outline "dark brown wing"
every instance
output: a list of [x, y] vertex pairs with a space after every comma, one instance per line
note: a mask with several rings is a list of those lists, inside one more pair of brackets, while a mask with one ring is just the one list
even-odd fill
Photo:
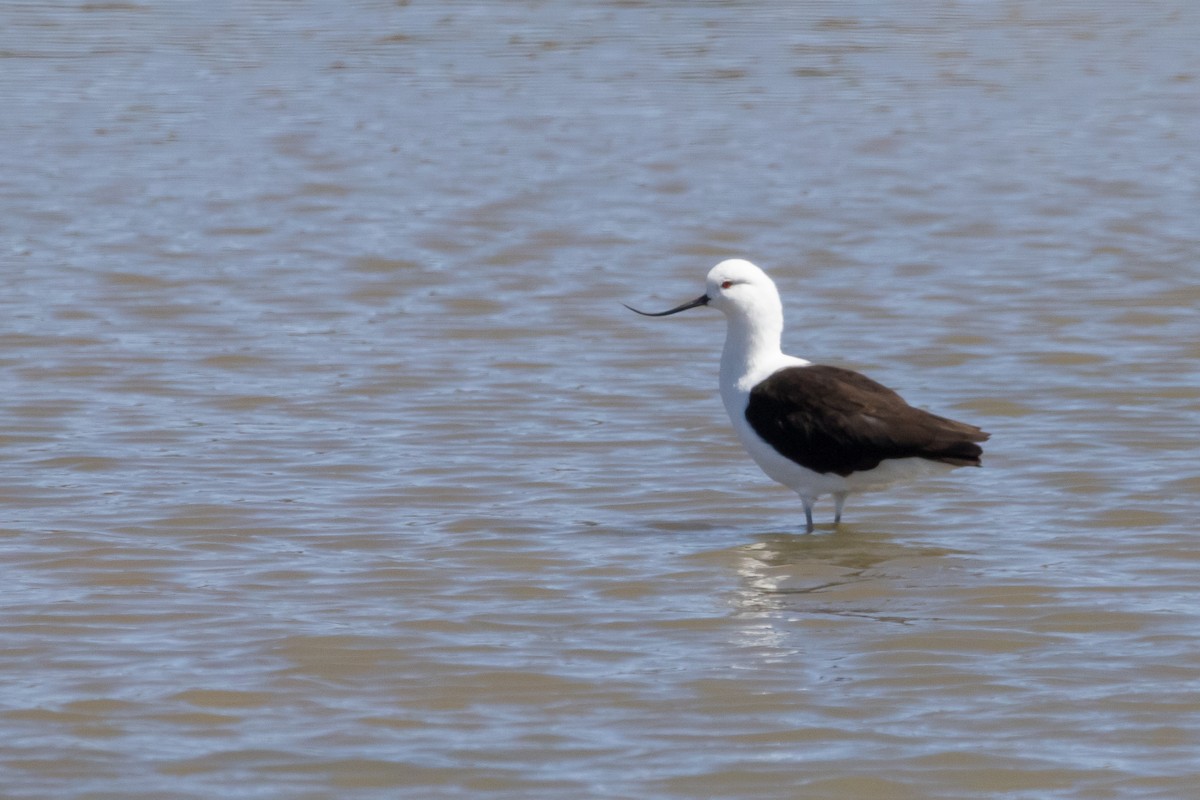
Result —
[[975, 426], [938, 416], [910, 406], [897, 393], [859, 373], [833, 366], [814, 365], [784, 368], [771, 375], [751, 391], [745, 416], [756, 433], [783, 455], [813, 471], [845, 476], [857, 471], [873, 469], [886, 459], [918, 457], [955, 465], [979, 465], [982, 449], [978, 444], [990, 436]]

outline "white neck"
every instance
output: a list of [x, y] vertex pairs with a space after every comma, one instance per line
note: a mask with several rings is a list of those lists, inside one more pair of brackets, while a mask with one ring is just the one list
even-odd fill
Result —
[[731, 310], [727, 315], [727, 332], [721, 359], [720, 382], [723, 390], [737, 388], [748, 389], [747, 381], [751, 385], [780, 367], [786, 359], [781, 350], [781, 340], [783, 325], [782, 311], [777, 304], [772, 308], [760, 308], [751, 313], [745, 313], [740, 309]]

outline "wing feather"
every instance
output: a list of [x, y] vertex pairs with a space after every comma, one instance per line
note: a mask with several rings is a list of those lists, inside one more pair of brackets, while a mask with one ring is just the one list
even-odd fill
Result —
[[884, 459], [918, 457], [956, 465], [979, 465], [982, 450], [977, 443], [989, 438], [980, 428], [943, 417], [910, 406], [896, 392], [859, 373], [832, 366], [816, 365], [783, 368], [752, 389], [745, 415], [753, 430], [783, 455], [819, 473], [832, 472], [843, 476], [878, 466]]

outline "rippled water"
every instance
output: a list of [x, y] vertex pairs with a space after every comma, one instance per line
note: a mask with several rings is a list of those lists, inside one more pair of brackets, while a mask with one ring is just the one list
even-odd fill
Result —
[[[1200, 782], [1200, 547], [1197, 541], [1200, 253], [1200, 10], [1192, 2], [989, 3], [313, 2], [9, 4], [0, 7], [1, 419], [0, 770], [5, 798], [326, 797], [1183, 798]], [[708, 267], [726, 256], [750, 257], [773, 274], [784, 296], [791, 353], [864, 370], [919, 404], [991, 430], [984, 468], [850, 500], [846, 525], [805, 536], [798, 499], [762, 476], [734, 442], [715, 390], [723, 320], [706, 309], [660, 321], [633, 317], [618, 302], [663, 307], [697, 296]]]

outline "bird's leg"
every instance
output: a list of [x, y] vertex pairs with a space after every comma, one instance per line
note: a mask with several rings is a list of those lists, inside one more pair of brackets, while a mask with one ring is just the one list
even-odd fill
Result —
[[848, 492], [835, 492], [833, 496], [835, 501], [835, 525], [840, 524], [844, 505]]
[[814, 531], [813, 512], [813, 506], [816, 498], [803, 497], [801, 497], [806, 519], [806, 533], [811, 533]]

